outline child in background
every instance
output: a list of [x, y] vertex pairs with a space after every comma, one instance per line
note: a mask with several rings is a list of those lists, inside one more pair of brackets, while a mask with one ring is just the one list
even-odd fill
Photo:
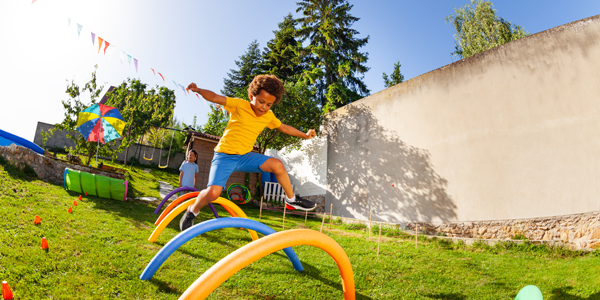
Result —
[[198, 167], [196, 163], [197, 161], [198, 155], [196, 151], [192, 149], [188, 152], [186, 160], [182, 164], [179, 169], [180, 170], [179, 183], [179, 187], [189, 187], [196, 188], [197, 179], [199, 171]]

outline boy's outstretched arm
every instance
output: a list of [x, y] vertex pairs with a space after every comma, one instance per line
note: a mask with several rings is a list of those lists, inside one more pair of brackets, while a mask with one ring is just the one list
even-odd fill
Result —
[[198, 88], [196, 84], [192, 83], [188, 85], [188, 89], [199, 94], [205, 99], [210, 102], [211, 102], [222, 105], [226, 105], [226, 97], [217, 94], [209, 90], [202, 89]]
[[316, 136], [316, 134], [315, 130], [311, 129], [306, 133], [303, 132], [291, 126], [282, 123], [280, 127], [276, 128], [276, 130], [289, 135], [298, 137], [306, 139], [310, 139]]

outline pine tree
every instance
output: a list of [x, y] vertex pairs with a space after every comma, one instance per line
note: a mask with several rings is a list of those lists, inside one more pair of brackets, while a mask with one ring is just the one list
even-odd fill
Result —
[[369, 37], [363, 38], [354, 38], [360, 33], [350, 27], [360, 19], [349, 14], [353, 5], [349, 4], [347, 0], [303, 0], [298, 3], [297, 12], [302, 12], [303, 17], [296, 20], [302, 27], [298, 30], [299, 36], [303, 41], [309, 41], [308, 45], [304, 51], [304, 55], [309, 55], [309, 62], [312, 68], [304, 74], [316, 87], [319, 99], [325, 112], [347, 104], [368, 95], [369, 91], [362, 79], [364, 74], [369, 68], [365, 65], [368, 58], [368, 53], [363, 53], [358, 50], [368, 43]]
[[261, 67], [263, 63], [262, 60], [262, 54], [259, 48], [259, 43], [255, 40], [250, 43], [245, 54], [240, 57], [240, 61], [236, 60], [235, 63], [239, 69], [237, 70], [231, 69], [229, 74], [227, 74], [229, 78], [224, 79], [224, 86], [221, 92], [224, 95], [230, 97], [239, 97], [245, 93], [247, 88], [255, 76], [262, 73]]
[[404, 75], [400, 72], [400, 68], [401, 66], [400, 62], [398, 62], [394, 64], [394, 70], [392, 74], [391, 74], [388, 79], [388, 75], [384, 72], [383, 74], [384, 86], [387, 88], [395, 85], [400, 83], [404, 81]]
[[283, 81], [291, 80], [296, 81], [304, 70], [304, 65], [300, 56], [299, 56], [302, 45], [297, 39], [296, 22], [291, 14], [288, 14], [281, 23], [278, 24], [278, 30], [273, 31], [275, 37], [268, 42], [266, 47], [263, 52], [263, 64], [261, 68], [265, 73], [274, 75]]

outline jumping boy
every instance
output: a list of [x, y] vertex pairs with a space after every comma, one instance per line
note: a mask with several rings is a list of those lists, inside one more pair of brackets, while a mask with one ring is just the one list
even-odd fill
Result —
[[222, 137], [216, 147], [210, 170], [207, 188], [200, 192], [195, 202], [188, 209], [180, 221], [181, 232], [192, 226], [194, 219], [202, 208], [219, 197], [231, 173], [236, 171], [249, 173], [268, 172], [274, 173], [278, 182], [282, 187], [286, 195], [286, 204], [296, 209], [308, 211], [316, 208], [316, 204], [299, 196], [294, 194], [288, 174], [280, 160], [251, 151], [258, 136], [266, 127], [277, 130], [286, 134], [306, 139], [310, 139], [317, 134], [312, 128], [306, 133], [282, 123], [278, 120], [270, 109], [275, 104], [279, 103], [284, 91], [283, 85], [278, 78], [272, 75], [259, 75], [254, 78], [248, 89], [250, 102], [241, 99], [225, 97], [208, 90], [198, 88], [194, 82], [189, 85], [188, 89], [199, 94], [206, 100], [223, 106], [230, 114], [230, 119]]

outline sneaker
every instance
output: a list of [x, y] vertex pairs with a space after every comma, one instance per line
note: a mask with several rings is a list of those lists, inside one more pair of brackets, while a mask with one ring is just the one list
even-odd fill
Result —
[[180, 230], [183, 231], [184, 231], [190, 227], [193, 226], [194, 220], [196, 216], [191, 212], [189, 210], [189, 206], [188, 208], [182, 217], [180, 221]]
[[314, 202], [303, 198], [298, 195], [295, 196], [295, 201], [291, 202], [286, 198], [285, 201], [286, 204], [288, 209], [297, 209], [307, 211], [314, 210], [317, 206], [318, 205]]

